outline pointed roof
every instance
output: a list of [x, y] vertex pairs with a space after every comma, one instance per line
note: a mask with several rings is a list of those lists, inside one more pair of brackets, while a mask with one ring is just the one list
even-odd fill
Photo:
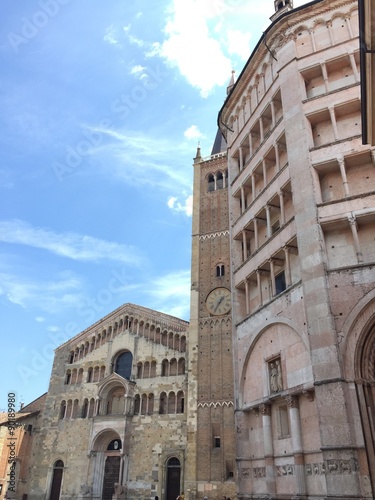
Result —
[[230, 93], [235, 83], [235, 72], [233, 69], [232, 72], [231, 77], [229, 83], [227, 87], [227, 96]]
[[227, 144], [225, 139], [221, 132], [220, 128], [218, 128], [214, 143], [212, 148], [211, 155], [213, 155], [224, 152], [227, 150]]

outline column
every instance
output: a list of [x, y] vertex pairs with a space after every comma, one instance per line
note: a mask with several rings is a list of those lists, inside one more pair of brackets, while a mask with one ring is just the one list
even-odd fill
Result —
[[267, 166], [266, 161], [264, 158], [262, 161], [263, 180], [263, 187], [266, 188], [267, 184]]
[[350, 23], [350, 18], [349, 16], [345, 16], [345, 21], [347, 25], [349, 33], [351, 39], [355, 38], [354, 37], [353, 31]]
[[256, 273], [257, 275], [257, 284], [259, 299], [259, 306], [260, 308], [263, 304], [262, 290], [261, 281], [261, 270], [257, 269]]
[[334, 135], [335, 140], [338, 140], [338, 135], [337, 124], [334, 109], [333, 105], [328, 108], [329, 110], [330, 116], [333, 129]]
[[334, 45], [334, 39], [332, 26], [332, 22], [328, 20], [327, 25], [329, 32], [330, 39], [331, 45], [331, 46]]
[[252, 203], [255, 200], [256, 196], [255, 178], [255, 174], [253, 172], [251, 175], [252, 194]]
[[259, 241], [258, 224], [258, 219], [256, 218], [254, 218], [254, 237], [255, 247], [255, 251], [259, 249]]
[[[351, 66], [355, 79], [356, 82], [359, 82], [360, 79], [356, 63], [355, 58], [353, 53], [350, 53], [349, 55]], [[350, 22], [349, 25], [350, 27]]]
[[329, 82], [328, 75], [325, 63], [321, 63], [321, 66], [323, 77], [325, 84], [325, 88], [327, 94], [329, 91]]
[[313, 52], [316, 52], [317, 51], [316, 46], [315, 38], [314, 36], [314, 32], [313, 28], [310, 28], [309, 31], [310, 36], [313, 49]]
[[275, 104], [273, 100], [271, 100], [270, 105], [271, 109], [272, 123], [271, 127], [274, 128], [276, 124], [276, 117]]
[[239, 148], [239, 168], [241, 172], [243, 169], [243, 150], [241, 146]]
[[271, 207], [268, 205], [265, 206], [266, 211], [267, 229], [267, 236], [269, 239], [272, 235], [271, 220], [270, 212], [271, 210]]
[[269, 259], [270, 268], [271, 282], [271, 286], [272, 292], [270, 298], [271, 298], [276, 295], [276, 285], [274, 267], [274, 261], [273, 259]]
[[282, 227], [285, 223], [285, 214], [284, 197], [284, 193], [281, 189], [278, 194], [279, 198], [280, 208], [280, 226]]
[[279, 172], [280, 170], [280, 160], [279, 151], [279, 147], [277, 142], [275, 142], [274, 145], [275, 154], [276, 164], [276, 172]]
[[264, 446], [265, 462], [266, 470], [266, 489], [267, 493], [272, 495], [276, 493], [276, 484], [275, 477], [274, 460], [273, 437], [272, 432], [271, 409], [271, 405], [266, 404], [262, 404], [259, 408], [260, 412], [262, 416], [263, 438]]
[[248, 257], [247, 250], [247, 240], [246, 229], [242, 230], [243, 250], [243, 262], [245, 262], [246, 261]]
[[217, 189], [217, 177], [215, 173], [214, 175], [214, 191], [218, 190]]
[[244, 212], [246, 209], [246, 205], [245, 190], [243, 186], [241, 186], [241, 213], [245, 213]]
[[249, 145], [250, 157], [252, 156], [253, 152], [252, 137], [252, 132], [250, 132], [249, 135]]
[[339, 164], [340, 170], [341, 175], [343, 184], [344, 192], [344, 193], [346, 197], [350, 195], [349, 190], [347, 178], [346, 174], [345, 163], [343, 157], [340, 157], [337, 159]]
[[362, 263], [363, 261], [363, 255], [361, 251], [357, 228], [357, 223], [356, 218], [354, 215], [350, 217], [348, 217], [348, 221], [350, 225], [354, 242], [354, 245], [356, 253], [358, 263]]
[[246, 314], [249, 315], [250, 313], [250, 305], [249, 288], [249, 281], [247, 278], [245, 281], [245, 292], [246, 310]]
[[285, 274], [286, 286], [287, 287], [291, 286], [292, 282], [291, 275], [290, 258], [290, 254], [289, 250], [290, 250], [288, 246], [284, 246], [283, 248], [285, 257], [285, 266], [284, 270]]
[[296, 495], [306, 495], [306, 486], [304, 468], [302, 437], [300, 420], [299, 409], [299, 402], [298, 397], [288, 396], [287, 395], [286, 400], [289, 410], [290, 429], [292, 440], [296, 481]]
[[260, 133], [260, 143], [262, 143], [264, 139], [264, 128], [263, 119], [261, 115], [259, 119]]

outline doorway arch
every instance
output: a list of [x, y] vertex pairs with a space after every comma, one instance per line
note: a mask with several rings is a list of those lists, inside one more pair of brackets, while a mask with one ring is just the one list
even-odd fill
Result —
[[64, 464], [62, 460], [58, 460], [54, 463], [53, 468], [51, 486], [49, 500], [59, 500], [60, 498], [61, 489], [63, 476], [64, 466]]
[[166, 466], [166, 495], [165, 500], [175, 500], [180, 493], [181, 483], [181, 465], [180, 460], [176, 457], [172, 457], [168, 459]]

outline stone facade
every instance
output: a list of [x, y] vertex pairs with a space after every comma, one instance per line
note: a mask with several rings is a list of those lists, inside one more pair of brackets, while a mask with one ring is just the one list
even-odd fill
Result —
[[56, 499], [73, 499], [152, 498], [156, 496], [175, 500], [184, 484], [184, 467], [187, 436], [185, 402], [188, 386], [186, 348], [187, 322], [173, 317], [131, 304], [126, 304], [57, 349], [36, 451], [37, 458], [33, 466], [29, 500]]
[[291, 11], [290, 1], [265, 32], [220, 111], [219, 122], [228, 144], [230, 226], [234, 331], [236, 423], [239, 435], [237, 443], [238, 493], [240, 498], [333, 498], [373, 498], [375, 489], [374, 434], [374, 411], [375, 377], [373, 359], [375, 312], [374, 261], [375, 195], [374, 150], [362, 144], [358, 28], [358, 5], [356, 1], [320, 0]]

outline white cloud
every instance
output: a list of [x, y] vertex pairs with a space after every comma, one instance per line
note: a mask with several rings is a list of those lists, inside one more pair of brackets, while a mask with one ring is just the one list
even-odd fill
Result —
[[190, 304], [191, 275], [190, 270], [183, 270], [179, 271], [173, 272], [155, 279], [148, 287], [154, 304], [151, 307], [162, 312], [181, 318], [189, 318]]
[[180, 213], [185, 213], [189, 218], [192, 214], [192, 208], [193, 196], [189, 195], [185, 200], [183, 203], [179, 202], [177, 198], [178, 197], [170, 197], [168, 200], [167, 204], [170, 209], [175, 212]]
[[[84, 299], [82, 292], [81, 293], [82, 285], [80, 279], [75, 276], [69, 275], [63, 275], [54, 281], [36, 281], [23, 277], [22, 278], [8, 273], [0, 273], [0, 279], [2, 283], [2, 294], [12, 303], [20, 306], [23, 308], [36, 307], [49, 313], [59, 312], [68, 307], [72, 307], [76, 308]], [[45, 319], [38, 316], [37, 321], [41, 323]]]
[[8, 243], [24, 245], [46, 250], [57, 255], [79, 261], [91, 261], [95, 262], [103, 260], [108, 260], [117, 261], [133, 265], [139, 265], [141, 260], [138, 250], [131, 246], [101, 240], [87, 235], [83, 235], [75, 233], [58, 233], [44, 228], [34, 227], [27, 223], [21, 220], [11, 220], [9, 221], [0, 221], [0, 241]]
[[196, 125], [191, 125], [184, 133], [184, 137], [188, 139], [199, 139], [205, 137]]
[[[224, 53], [223, 48], [220, 43], [210, 32], [207, 20], [217, 14], [214, 8], [206, 8], [209, 4], [205, 3], [203, 9], [200, 1], [194, 0], [174, 0], [172, 13], [167, 22], [165, 29], [166, 39], [159, 45], [154, 45], [154, 51], [171, 65], [177, 67], [182, 75], [186, 78], [191, 85], [199, 89], [202, 96], [206, 97], [216, 85], [223, 85], [228, 79], [232, 66], [230, 60]], [[192, 36], [192, 29], [194, 25], [194, 36]]]
[[179, 162], [178, 158], [184, 158], [190, 151], [190, 145], [173, 143], [165, 139], [155, 138], [138, 133], [122, 131], [111, 129], [106, 129], [99, 131], [106, 135], [106, 144], [92, 149], [92, 154], [102, 158], [103, 167], [107, 177], [110, 164], [112, 169], [112, 175], [116, 176], [128, 184], [145, 189], [148, 185], [155, 189], [161, 189], [172, 193], [177, 190], [190, 192], [192, 183], [192, 172], [187, 173], [186, 164]]
[[45, 320], [45, 318], [40, 316], [39, 316], [35, 318], [36, 321], [40, 323], [44, 322]]
[[116, 34], [116, 30], [114, 26], [112, 25], [106, 29], [106, 34], [103, 39], [106, 42], [112, 45], [119, 45], [119, 43], [115, 36]]
[[250, 55], [250, 48], [249, 50], [250, 45], [251, 33], [247, 32], [247, 33], [242, 32], [238, 30], [228, 30], [226, 34], [228, 45], [228, 53], [238, 55], [242, 60], [246, 60]]

